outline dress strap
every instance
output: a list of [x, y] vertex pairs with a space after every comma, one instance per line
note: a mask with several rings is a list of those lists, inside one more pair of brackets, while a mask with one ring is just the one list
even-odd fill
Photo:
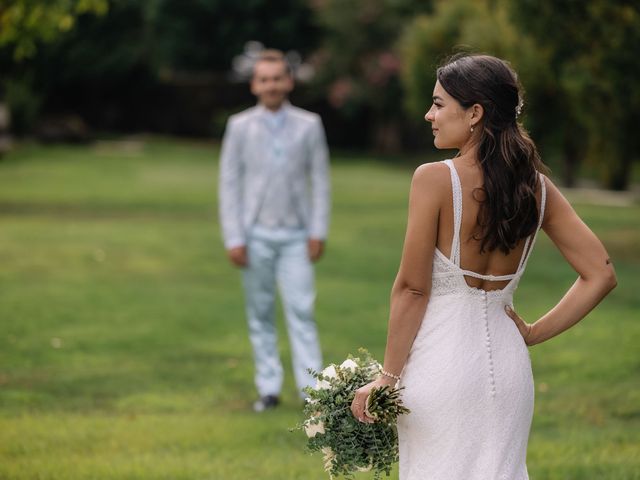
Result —
[[539, 177], [541, 185], [541, 200], [538, 224], [535, 232], [527, 238], [518, 269], [517, 272], [525, 268], [531, 252], [535, 243], [539, 231], [541, 227], [543, 222], [546, 203], [546, 187], [543, 175], [539, 173]]
[[517, 273], [503, 275], [481, 274], [469, 270], [461, 269], [459, 270], [464, 276], [468, 276], [479, 279], [489, 281], [507, 281], [511, 280], [516, 277]]
[[462, 190], [460, 180], [452, 160], [448, 159], [443, 162], [450, 168], [452, 186], [453, 198], [454, 226], [454, 233], [451, 247], [450, 260], [453, 263], [458, 266], [460, 265], [460, 234], [462, 215]]

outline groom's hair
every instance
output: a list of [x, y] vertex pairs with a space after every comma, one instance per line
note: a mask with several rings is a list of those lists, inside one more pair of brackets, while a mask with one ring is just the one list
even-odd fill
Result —
[[290, 65], [286, 57], [283, 52], [277, 49], [266, 49], [261, 51], [254, 65], [254, 72], [255, 70], [255, 66], [260, 62], [280, 63], [284, 64], [287, 75], [292, 75], [292, 70]]

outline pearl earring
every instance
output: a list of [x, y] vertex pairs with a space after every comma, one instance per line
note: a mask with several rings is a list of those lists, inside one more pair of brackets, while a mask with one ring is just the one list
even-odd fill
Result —
[[470, 128], [471, 133], [473, 133], [474, 129], [474, 128], [472, 125]]

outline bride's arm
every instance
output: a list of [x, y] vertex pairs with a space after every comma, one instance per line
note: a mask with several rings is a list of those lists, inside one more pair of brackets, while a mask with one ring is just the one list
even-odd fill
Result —
[[[441, 163], [421, 165], [415, 172], [412, 181], [410, 193], [407, 227], [400, 266], [391, 292], [390, 313], [383, 370], [397, 376], [401, 373], [426, 310], [431, 287], [432, 264], [437, 237], [438, 220], [442, 199], [447, 194], [450, 199], [450, 174], [447, 166]], [[364, 401], [373, 386], [396, 384], [395, 378], [382, 375], [377, 381], [358, 389], [352, 407], [355, 416], [359, 418], [363, 417]]]
[[398, 272], [391, 291], [387, 341], [384, 360], [384, 370], [399, 377], [406, 362], [408, 355], [425, 313], [431, 289], [433, 257], [437, 239], [437, 230], [441, 198], [445, 197], [445, 192], [438, 192], [450, 183], [449, 168], [441, 164], [427, 164], [419, 168], [414, 175], [411, 187], [407, 227], [401, 260]]
[[531, 325], [526, 324], [513, 312], [508, 312], [518, 326], [528, 345], [534, 345], [545, 341], [561, 333], [576, 324], [588, 314], [617, 284], [613, 265], [603, 245], [597, 237], [579, 217], [561, 193], [549, 179], [545, 179], [548, 193], [547, 208], [542, 228], [555, 244], [568, 262], [580, 276], [555, 307]]

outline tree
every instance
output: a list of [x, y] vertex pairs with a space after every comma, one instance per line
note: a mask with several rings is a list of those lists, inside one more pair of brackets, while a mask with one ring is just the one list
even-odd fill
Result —
[[529, 107], [535, 107], [549, 81], [546, 71], [538, 67], [544, 60], [543, 53], [536, 48], [531, 38], [519, 33], [509, 18], [507, 9], [498, 1], [485, 1], [452, 0], [437, 2], [433, 14], [417, 16], [405, 31], [400, 41], [400, 50], [403, 62], [402, 81], [407, 93], [405, 99], [405, 108], [413, 117], [420, 118], [425, 114], [432, 102], [432, 93], [436, 78], [436, 69], [445, 60], [454, 53], [462, 52], [491, 54], [508, 60], [519, 74], [521, 82], [527, 89], [525, 99], [525, 119], [528, 126], [536, 128], [536, 115], [529, 115]]
[[400, 128], [402, 117], [401, 105], [403, 92], [399, 77], [401, 65], [396, 43], [405, 25], [418, 13], [431, 11], [431, 1], [409, 0], [324, 0], [313, 2], [318, 21], [323, 33], [323, 40], [315, 58], [318, 85], [327, 96], [330, 104], [347, 116], [357, 116], [366, 112], [372, 125], [372, 144], [378, 152], [397, 152], [401, 146], [401, 135]]
[[108, 0], [5, 0], [0, 6], [0, 48], [7, 46], [12, 47], [15, 60], [21, 60], [34, 56], [38, 44], [49, 42], [72, 29], [78, 16], [85, 14], [106, 14], [108, 7]]
[[[0, 47], [0, 67], [14, 119], [13, 125], [19, 133], [31, 131], [42, 111], [82, 113], [85, 119], [103, 128], [167, 130], [174, 127], [159, 124], [162, 119], [148, 115], [148, 106], [166, 105], [166, 112], [179, 102], [181, 107], [185, 102], [166, 93], [176, 91], [176, 78], [204, 80], [212, 90], [210, 96], [218, 94], [233, 57], [240, 53], [248, 40], [258, 40], [268, 46], [288, 50], [294, 48], [305, 54], [317, 44], [317, 30], [312, 23], [312, 15], [306, 0], [252, 0], [248, 2], [230, 2], [226, 0], [200, 0], [187, 2], [180, 0], [11, 0], [9, 7], [0, 6], [3, 22], [11, 22], [11, 30], [23, 34], [1, 32], [6, 38], [4, 48]], [[77, 14], [73, 19], [73, 28], [58, 30], [59, 19], [100, 3], [108, 4], [108, 11], [103, 15]], [[18, 37], [29, 53], [18, 61], [14, 55]], [[41, 21], [37, 35], [23, 25], [32, 23], [31, 16]], [[32, 44], [38, 47], [34, 52], [27, 48]], [[35, 10], [25, 14], [26, 5]]]
[[194, 71], [228, 71], [233, 57], [240, 54], [248, 41], [259, 41], [268, 48], [277, 48], [285, 51], [292, 50], [307, 53], [317, 46], [319, 30], [314, 23], [313, 12], [306, 0], [256, 0], [240, 2], [225, 0], [200, 0], [196, 2], [180, 0], [161, 0], [154, 26], [156, 30], [155, 42], [158, 58], [164, 67]]
[[53, 42], [73, 29], [79, 17], [90, 14], [103, 15], [108, 11], [108, 0], [3, 0], [0, 4], [0, 70], [4, 73], [0, 81], [0, 91], [5, 91], [6, 100], [0, 94], [0, 102], [7, 101], [13, 117], [13, 128], [20, 133], [32, 125], [43, 102], [43, 95], [34, 88], [36, 82], [34, 70], [28, 65], [28, 61], [35, 57], [39, 48], [48, 43]]
[[640, 89], [633, 79], [640, 76], [640, 65], [634, 52], [640, 51], [640, 9], [629, 2], [601, 0], [556, 2], [552, 0], [489, 0], [473, 2], [465, 0], [436, 3], [434, 14], [418, 17], [406, 31], [402, 43], [403, 60], [406, 66], [402, 80], [408, 91], [407, 104], [410, 111], [428, 104], [436, 65], [441, 58], [450, 53], [455, 45], [466, 45], [471, 51], [491, 53], [511, 61], [527, 91], [527, 125], [545, 153], [559, 152], [562, 159], [564, 184], [574, 185], [582, 162], [587, 159], [599, 170], [603, 183], [610, 188], [625, 189], [628, 185], [632, 162], [640, 145], [640, 137], [631, 130], [640, 122]]
[[522, 0], [512, 2], [511, 13], [520, 28], [534, 37], [538, 45], [548, 53], [546, 67], [552, 76], [554, 89], [548, 91], [548, 104], [552, 110], [548, 116], [547, 128], [558, 130], [566, 161], [565, 181], [571, 184], [575, 178], [575, 172], [582, 160], [586, 159], [596, 166], [605, 185], [616, 190], [622, 190], [628, 187], [632, 161], [639, 158], [640, 138], [634, 131], [640, 121], [640, 88], [636, 80], [640, 75], [640, 63], [637, 59], [637, 53], [640, 49], [640, 6], [637, 1], [619, 0], [601, 0], [557, 2], [553, 0]]

